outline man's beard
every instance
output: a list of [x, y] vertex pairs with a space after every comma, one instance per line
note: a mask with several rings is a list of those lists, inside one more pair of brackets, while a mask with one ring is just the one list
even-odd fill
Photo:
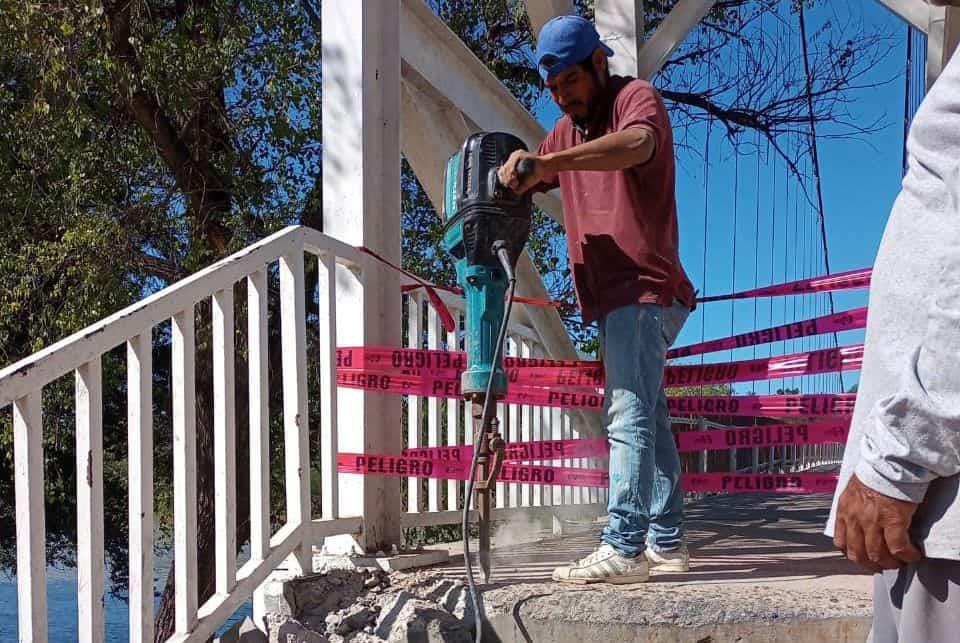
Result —
[[586, 129], [591, 123], [593, 123], [596, 116], [598, 100], [595, 100], [590, 104], [585, 105], [585, 113], [582, 117], [578, 117], [570, 113], [570, 116], [576, 126], [582, 129]]
[[599, 120], [602, 120], [605, 115], [605, 111], [609, 108], [609, 101], [608, 90], [606, 83], [602, 83], [595, 69], [591, 71], [597, 90], [592, 100], [588, 103], [580, 103], [585, 106], [585, 115], [579, 118], [569, 113], [571, 119], [578, 128], [589, 131], [591, 127], [597, 125]]

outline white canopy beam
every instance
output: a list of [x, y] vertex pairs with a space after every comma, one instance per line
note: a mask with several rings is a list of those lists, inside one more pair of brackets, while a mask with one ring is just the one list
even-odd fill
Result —
[[[709, 12], [715, 4], [717, 0], [680, 0], [662, 22], [655, 32], [642, 46], [637, 57], [637, 77], [650, 80], [659, 72], [686, 37]], [[620, 4], [629, 4], [628, 0], [615, 0]]]
[[543, 25], [550, 20], [560, 15], [572, 14], [575, 13], [573, 0], [525, 0], [526, 9], [533, 32], [534, 39], [536, 39]]
[[643, 2], [638, 0], [596, 0], [595, 11], [595, 24], [601, 39], [614, 51], [614, 55], [608, 62], [611, 73], [616, 75], [637, 76], [637, 62], [644, 35], [643, 18]]
[[922, 32], [927, 33], [929, 27], [930, 17], [932, 7], [922, 0], [876, 0], [883, 6], [900, 18]]

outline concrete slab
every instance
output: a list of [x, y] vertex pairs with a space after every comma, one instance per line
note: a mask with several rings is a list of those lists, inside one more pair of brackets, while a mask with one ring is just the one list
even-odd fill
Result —
[[[869, 633], [872, 578], [841, 557], [821, 531], [831, 504], [829, 496], [715, 496], [687, 507], [688, 539], [693, 565], [688, 574], [656, 574], [650, 583], [631, 586], [579, 586], [556, 584], [549, 579], [553, 568], [587, 555], [598, 543], [599, 530], [596, 525], [586, 534], [493, 549], [493, 582], [483, 587], [487, 615], [501, 641], [755, 641], [863, 641]], [[395, 584], [424, 587], [441, 577], [463, 579], [462, 557], [454, 556], [447, 565], [398, 578]]]
[[415, 551], [403, 551], [399, 553], [376, 555], [365, 555], [361, 554], [345, 555], [320, 553], [315, 555], [313, 560], [314, 570], [321, 572], [333, 569], [348, 569], [355, 570], [377, 568], [387, 572], [407, 571], [413, 569], [433, 566], [447, 562], [449, 558], [449, 551], [445, 549], [424, 549]]

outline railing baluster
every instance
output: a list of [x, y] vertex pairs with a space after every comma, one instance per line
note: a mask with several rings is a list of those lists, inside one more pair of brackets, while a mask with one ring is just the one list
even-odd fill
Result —
[[[258, 270], [247, 277], [249, 401], [250, 491], [250, 514], [251, 528], [250, 543], [251, 561], [262, 561], [268, 556], [270, 536], [269, 407], [268, 360], [268, 317], [267, 278], [265, 270]], [[253, 615], [256, 623], [260, 623], [266, 612], [266, 598], [263, 586], [254, 589], [253, 602]]]
[[[427, 429], [428, 447], [440, 447], [440, 412], [439, 397], [429, 397], [427, 403]], [[439, 317], [434, 307], [429, 305], [427, 321], [427, 346], [429, 350], [438, 350], [440, 346], [439, 337], [440, 332]], [[428, 511], [434, 512], [440, 509], [439, 479], [431, 478], [427, 481], [428, 495]]]
[[78, 633], [80, 643], [104, 641], [104, 540], [102, 442], [102, 387], [101, 358], [97, 357], [76, 370], [76, 454], [77, 476], [77, 549], [78, 607]]
[[[574, 504], [583, 504], [583, 496], [585, 491], [585, 487], [574, 486], [576, 487], [572, 487], [572, 495], [573, 493], [572, 502]], [[584, 468], [584, 458], [577, 458], [572, 460], [572, 466], [576, 468]], [[573, 439], [580, 439], [580, 433], [572, 428], [572, 417], [571, 420], [571, 430], [570, 437]]]
[[[509, 418], [506, 411], [506, 405], [499, 401], [496, 405], [496, 412], [499, 425], [499, 429], [501, 436], [509, 436]], [[502, 482], [496, 482], [495, 491], [495, 495], [496, 501], [495, 506], [498, 508], [503, 508], [507, 506], [507, 499], [506, 484]]]
[[[532, 428], [532, 439], [535, 441], [540, 441], [544, 439], [544, 431], [545, 407], [536, 406], [532, 408], [533, 419]], [[532, 491], [532, 506], [544, 506], [545, 502], [544, 485], [533, 485], [531, 489]], [[531, 357], [541, 357], [542, 355], [538, 344], [535, 343], [530, 346], [531, 353]], [[543, 460], [535, 460], [533, 464], [538, 465], [543, 464]]]
[[[504, 439], [508, 442], [514, 442], [519, 440], [520, 424], [519, 406], [511, 403], [508, 407], [508, 429], [502, 432]], [[515, 507], [520, 506], [520, 488], [518, 483], [513, 483], [509, 485], [508, 506]], [[508, 336], [507, 343], [508, 354], [512, 356], [519, 356], [519, 351], [518, 336]]]
[[[409, 292], [407, 301], [408, 331], [407, 347], [416, 350], [422, 349], [422, 302], [418, 291]], [[408, 448], [420, 448], [421, 422], [421, 408], [422, 400], [420, 396], [411, 395], [407, 397], [408, 405]], [[407, 512], [416, 513], [422, 512], [421, 483], [419, 478], [410, 477], [407, 484]]]
[[[460, 401], [456, 399], [447, 399], [447, 426], [446, 445], [455, 446], [459, 444], [458, 437], [460, 425]], [[459, 482], [450, 479], [447, 483], [447, 510], [454, 510], [458, 509], [459, 491]], [[457, 314], [454, 331], [447, 334], [447, 350], [451, 352], [459, 351], [459, 336], [461, 329], [460, 318]]]
[[174, 316], [172, 326], [173, 406], [174, 512], [175, 587], [176, 633], [187, 634], [197, 623], [197, 555], [196, 416], [195, 393], [195, 328], [194, 311], [192, 307]]
[[41, 391], [36, 391], [14, 401], [14, 445], [16, 529], [19, 639], [21, 643], [41, 643], [47, 641], [47, 621], [44, 488], [43, 473], [43, 428], [42, 424]]
[[128, 452], [129, 520], [129, 577], [128, 590], [129, 612], [129, 638], [132, 643], [152, 643], [154, 638], [153, 591], [153, 537], [154, 519], [153, 496], [153, 437], [152, 332], [148, 330], [127, 341]]
[[[521, 440], [527, 442], [532, 440], [533, 418], [535, 410], [534, 407], [527, 405], [520, 406], [521, 423], [520, 432]], [[531, 484], [525, 483], [520, 486], [520, 506], [531, 506]], [[520, 339], [520, 356], [524, 358], [529, 358], [532, 356], [531, 351], [531, 341], [527, 339]]]
[[[561, 414], [561, 423], [562, 439], [565, 440], [572, 438], [572, 418], [569, 411], [564, 410]], [[574, 487], [566, 484], [563, 488], [563, 499], [562, 503], [565, 505], [573, 504]], [[562, 466], [566, 467], [570, 467], [574, 466], [573, 460], [566, 458], [563, 462]]]
[[289, 524], [305, 526], [301, 532], [304, 542], [294, 552], [299, 574], [312, 573], [312, 544], [310, 540], [309, 525], [311, 518], [308, 408], [306, 357], [306, 319], [303, 251], [299, 249], [280, 258], [281, 323], [283, 388], [283, 405], [287, 518]]
[[336, 305], [336, 257], [330, 253], [319, 256], [318, 300], [319, 333], [318, 344], [319, 350], [321, 417], [320, 431], [321, 435], [322, 503], [322, 519], [334, 519], [339, 517], [339, 481], [337, 469], [338, 439], [337, 387], [336, 380], [336, 338], [337, 334]]
[[[558, 408], [551, 408], [551, 432], [550, 439], [555, 440], [560, 440], [564, 438], [563, 429], [564, 427], [563, 410]], [[552, 504], [556, 506], [564, 504], [564, 495], [565, 487], [557, 485], [552, 486]]]
[[232, 286], [214, 293], [213, 303], [214, 426], [215, 545], [216, 593], [227, 595], [236, 583], [236, 458], [235, 403], [234, 308], [234, 295]]

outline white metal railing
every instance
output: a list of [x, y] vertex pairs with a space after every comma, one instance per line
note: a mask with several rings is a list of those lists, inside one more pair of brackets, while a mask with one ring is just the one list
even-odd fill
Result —
[[[176, 632], [171, 641], [206, 641], [239, 606], [262, 591], [261, 585], [282, 562], [295, 572], [312, 571], [312, 548], [329, 536], [358, 533], [376, 516], [363, 516], [363, 507], [339, 507], [336, 357], [338, 267], [361, 283], [373, 259], [350, 246], [308, 228], [291, 226], [15, 364], [0, 371], [0, 409], [13, 406], [19, 631], [21, 642], [47, 641], [47, 624], [43, 464], [43, 388], [73, 372], [76, 392], [79, 640], [85, 643], [104, 640], [103, 427], [101, 357], [117, 347], [126, 346], [129, 518], [129, 639], [136, 642], [153, 640], [154, 509], [153, 332], [156, 326], [170, 322]], [[214, 419], [215, 593], [199, 605], [197, 583], [196, 304], [211, 301]], [[497, 517], [553, 517], [555, 528], [562, 525], [561, 517], [598, 517], [605, 509], [607, 490], [547, 486], [527, 483], [497, 484]], [[286, 520], [275, 532], [270, 525], [270, 489], [267, 325], [270, 275], [278, 274]], [[409, 396], [407, 447], [457, 446], [472, 443], [471, 409], [467, 402]], [[401, 526], [418, 527], [459, 522], [463, 482], [406, 479], [407, 496]], [[236, 471], [235, 345], [234, 286], [246, 284], [250, 471]], [[577, 438], [574, 414], [558, 409], [500, 404], [501, 431], [508, 441]], [[461, 350], [463, 300], [444, 295], [458, 322], [457, 332], [444, 333], [435, 312], [416, 291], [406, 295], [407, 347]], [[778, 448], [762, 467], [796, 470], [836, 461], [840, 446]], [[308, 364], [306, 328], [305, 255], [318, 263], [318, 364]], [[250, 476], [250, 560], [238, 567], [235, 493], [238, 475]], [[519, 312], [509, 327], [507, 354], [549, 358], [536, 332], [523, 324]], [[321, 412], [319, 455], [309, 453], [307, 368], [318, 368]], [[310, 467], [319, 468], [322, 514], [316, 519], [311, 513]], [[557, 462], [560, 466], [605, 467], [602, 457]], [[729, 471], [737, 468], [733, 453]], [[701, 420], [701, 430], [714, 425]], [[755, 455], [751, 470], [761, 464]]]
[[[117, 347], [126, 346], [128, 443], [130, 641], [154, 640], [153, 330], [159, 325], [170, 323], [176, 633], [170, 641], [206, 641], [238, 607], [261, 591], [262, 582], [282, 563], [295, 571], [312, 570], [312, 547], [328, 536], [359, 533], [365, 518], [337, 505], [339, 495], [336, 360], [338, 265], [345, 267], [361, 283], [372, 259], [350, 246], [308, 228], [291, 226], [19, 362], [0, 371], [0, 407], [13, 406], [19, 632], [21, 641], [47, 641], [42, 391], [54, 381], [73, 372], [76, 384], [79, 641], [87, 642], [104, 640], [103, 430], [101, 356]], [[215, 593], [199, 605], [197, 584], [196, 305], [205, 299], [211, 303], [214, 409]], [[267, 333], [269, 275], [276, 273], [279, 280], [286, 522], [273, 532], [270, 522], [270, 489]], [[247, 319], [250, 471], [236, 471], [235, 344], [234, 285], [246, 283]], [[419, 482], [408, 481], [408, 511], [401, 520], [405, 527], [457, 523], [462, 482], [429, 480], [424, 498], [419, 492]], [[455, 445], [471, 443], [470, 411], [464, 402], [409, 398], [409, 417], [419, 419], [421, 406], [426, 404], [426, 446]], [[499, 488], [498, 503], [505, 518], [517, 512], [562, 513], [558, 505], [594, 503], [599, 512], [602, 494], [513, 484]], [[510, 406], [499, 410], [503, 431], [510, 439], [556, 439], [573, 435], [569, 416], [552, 409]], [[422, 328], [420, 295], [408, 295], [409, 345], [417, 346], [424, 329], [427, 347], [459, 349], [459, 333], [443, 334], [432, 307]], [[318, 261], [318, 365], [307, 364], [306, 337], [305, 255]], [[238, 567], [235, 493], [238, 475], [250, 475], [250, 560]], [[307, 422], [307, 367], [320, 369], [320, 453], [310, 457]], [[510, 352], [545, 357], [537, 334], [518, 322], [510, 326]], [[320, 469], [322, 516], [311, 516], [310, 464]], [[412, 430], [406, 446], [420, 446], [420, 432]], [[458, 299], [447, 298], [453, 309], [463, 308]]]

